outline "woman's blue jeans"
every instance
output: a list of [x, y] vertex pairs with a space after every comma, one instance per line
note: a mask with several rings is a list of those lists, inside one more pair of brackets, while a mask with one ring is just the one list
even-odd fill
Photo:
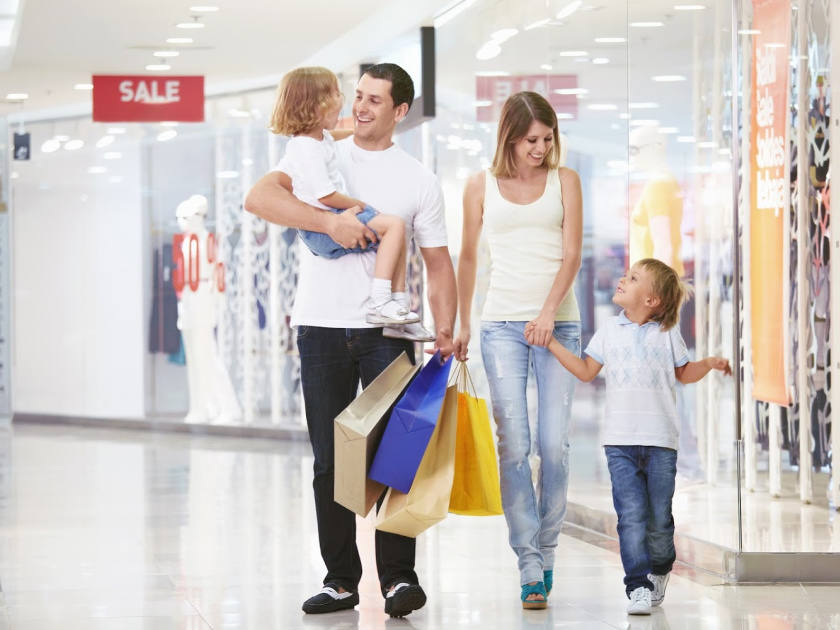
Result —
[[604, 446], [612, 484], [613, 500], [618, 519], [618, 530], [621, 558], [625, 574], [626, 591], [628, 595], [640, 586], [653, 590], [648, 574], [664, 575], [671, 571], [676, 557], [674, 542], [674, 522], [672, 514], [672, 501], [674, 493], [677, 464], [677, 450], [651, 446]]
[[[518, 557], [521, 584], [543, 581], [543, 571], [553, 569], [555, 549], [566, 511], [569, 463], [569, 439], [572, 401], [577, 379], [567, 371], [547, 349], [527, 343], [524, 336], [525, 321], [484, 321], [481, 326], [481, 348], [497, 429], [500, 464], [502, 503], [509, 530], [510, 545]], [[541, 463], [535, 489], [529, 459], [532, 444], [526, 393], [529, 366], [535, 375], [537, 391], [536, 447]], [[555, 338], [577, 356], [580, 351], [580, 322], [556, 322], [554, 332]]]

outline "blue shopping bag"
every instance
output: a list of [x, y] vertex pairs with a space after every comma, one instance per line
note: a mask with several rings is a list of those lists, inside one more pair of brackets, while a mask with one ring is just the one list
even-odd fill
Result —
[[370, 479], [408, 494], [439, 417], [442, 410], [452, 359], [442, 362], [438, 351], [421, 370], [397, 403], [392, 412], [368, 474]]

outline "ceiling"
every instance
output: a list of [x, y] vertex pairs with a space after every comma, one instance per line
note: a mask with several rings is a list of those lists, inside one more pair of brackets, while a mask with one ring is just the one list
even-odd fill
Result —
[[[396, 36], [423, 23], [430, 24], [432, 17], [453, 0], [355, 0], [351, 3], [337, 0], [160, 0], [21, 0], [16, 49], [12, 51], [10, 68], [0, 75], [0, 116], [21, 112], [21, 104], [2, 102], [7, 93], [28, 93], [24, 113], [90, 103], [90, 93], [73, 89], [76, 84], [90, 82], [92, 74], [150, 74], [144, 67], [154, 61], [154, 50], [177, 50], [181, 54], [172, 60], [168, 74], [205, 75], [208, 94], [228, 89], [270, 85], [291, 67], [315, 62], [335, 68], [345, 68], [356, 56], [362, 62]], [[201, 15], [202, 29], [179, 29], [174, 25], [190, 20], [190, 15]], [[194, 43], [186, 45], [166, 45], [167, 37], [193, 37]], [[192, 5], [217, 5], [220, 11], [202, 13], [189, 10]]]

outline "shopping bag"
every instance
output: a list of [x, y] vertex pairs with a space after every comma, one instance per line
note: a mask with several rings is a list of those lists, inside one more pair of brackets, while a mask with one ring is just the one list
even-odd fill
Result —
[[405, 493], [409, 491], [442, 409], [452, 358], [442, 362], [438, 351], [419, 372], [393, 410], [370, 469], [369, 478]]
[[335, 463], [334, 500], [348, 509], [363, 517], [367, 515], [374, 504], [385, 490], [385, 486], [366, 477], [386, 425], [391, 409], [420, 369], [420, 365], [413, 366], [406, 353], [402, 354], [393, 362], [356, 397], [350, 405], [336, 417], [334, 425]]
[[455, 369], [455, 378], [458, 388], [457, 427], [453, 483], [449, 507], [451, 513], [473, 516], [499, 515], [503, 513], [501, 498], [499, 472], [490, 419], [485, 400], [477, 397], [465, 362], [460, 362]]
[[379, 530], [410, 537], [415, 537], [447, 516], [454, 472], [455, 444], [457, 428], [457, 386], [447, 388], [439, 417], [408, 494], [393, 488], [388, 489], [375, 521], [375, 527]]

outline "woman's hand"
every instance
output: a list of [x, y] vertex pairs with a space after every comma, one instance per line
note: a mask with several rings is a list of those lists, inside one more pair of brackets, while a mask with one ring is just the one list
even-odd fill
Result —
[[530, 322], [526, 323], [525, 332], [526, 340], [533, 345], [543, 347], [547, 347], [553, 337], [555, 322], [553, 317], [541, 314]]
[[468, 352], [468, 347], [471, 335], [470, 331], [466, 331], [462, 329], [456, 338], [454, 343], [455, 349], [454, 353], [455, 357], [458, 361], [464, 361], [468, 360], [467, 356]]

